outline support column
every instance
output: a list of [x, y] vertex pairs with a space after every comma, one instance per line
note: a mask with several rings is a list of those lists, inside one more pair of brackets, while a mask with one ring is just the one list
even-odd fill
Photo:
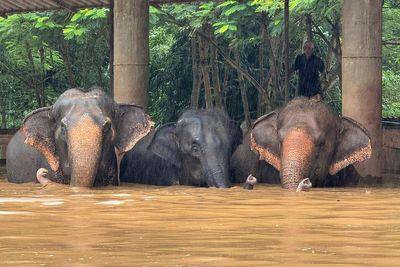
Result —
[[114, 100], [119, 103], [135, 104], [147, 108], [148, 101], [149, 79], [149, 0], [114, 0], [113, 15], [114, 46], [113, 69], [114, 74], [113, 79], [113, 86]]
[[366, 127], [372, 140], [372, 157], [367, 161], [356, 165], [357, 169], [362, 176], [369, 176], [382, 177], [381, 164], [382, 136], [381, 118], [382, 116], [382, 81], [381, 58], [382, 13], [382, 0], [343, 0], [342, 15], [342, 32], [343, 36], [342, 57], [342, 115], [352, 118], [356, 120]]

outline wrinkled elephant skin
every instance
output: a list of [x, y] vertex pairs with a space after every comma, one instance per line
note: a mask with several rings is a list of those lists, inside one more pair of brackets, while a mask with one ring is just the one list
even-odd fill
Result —
[[299, 97], [288, 103], [282, 110], [272, 112], [258, 119], [254, 124], [249, 137], [251, 149], [258, 154], [260, 158], [280, 171], [280, 179], [283, 187], [294, 191], [304, 178], [309, 178], [313, 186], [325, 186], [327, 174], [333, 175], [342, 169], [354, 163], [368, 159], [371, 154], [371, 142], [367, 132], [363, 126], [351, 119], [337, 116], [325, 102]]
[[230, 186], [229, 175], [229, 160], [235, 148], [241, 141], [241, 130], [221, 109], [195, 111], [190, 110], [183, 113], [176, 123], [171, 123], [161, 126], [152, 134], [141, 140], [137, 146], [127, 153], [121, 164], [121, 181], [126, 182], [159, 185], [189, 185], [225, 188]]
[[70, 89], [64, 92], [52, 106], [35, 110], [26, 116], [19, 131], [15, 135], [10, 142], [7, 151], [7, 164], [8, 180], [15, 183], [32, 182], [36, 180], [36, 171], [42, 167], [48, 170], [47, 178], [55, 182], [84, 187], [101, 186], [110, 184], [115, 185], [119, 184], [117, 169], [116, 151], [122, 154], [129, 150], [143, 137], [150, 131], [152, 123], [142, 108], [132, 105], [120, 105], [116, 103], [99, 88], [95, 88], [86, 93], [76, 89]]

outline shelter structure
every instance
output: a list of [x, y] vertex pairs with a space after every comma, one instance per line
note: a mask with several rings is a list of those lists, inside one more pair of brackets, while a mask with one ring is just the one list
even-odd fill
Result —
[[[382, 104], [381, 63], [382, 6], [382, 0], [343, 0], [343, 44], [342, 53], [343, 101], [343, 114], [355, 119], [365, 125], [372, 138], [373, 156], [369, 161], [358, 168], [363, 176], [367, 175], [381, 177], [382, 173], [382, 161], [381, 157], [382, 143], [381, 108]], [[83, 8], [96, 7], [110, 7], [113, 24], [113, 52], [112, 56], [113, 78], [112, 90], [114, 99], [120, 103], [133, 103], [147, 108], [149, 80], [149, 5], [157, 5], [171, 3], [196, 2], [196, 0], [29, 0], [0, 0], [0, 15], [5, 15], [13, 13], [62, 9], [72, 11]]]

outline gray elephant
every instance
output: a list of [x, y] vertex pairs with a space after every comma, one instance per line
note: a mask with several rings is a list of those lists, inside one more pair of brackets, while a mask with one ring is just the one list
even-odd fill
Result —
[[233, 154], [231, 158], [231, 183], [245, 183], [246, 179], [250, 174], [256, 177], [258, 183], [263, 183], [276, 184], [280, 183], [280, 176], [279, 171], [266, 162], [250, 149], [250, 135], [251, 131], [248, 131], [243, 138], [243, 143], [239, 145]]
[[314, 186], [323, 186], [329, 184], [326, 180], [327, 174], [334, 175], [343, 168], [352, 164], [369, 158], [371, 154], [371, 142], [368, 134], [362, 125], [349, 118], [337, 116], [326, 103], [317, 100], [300, 97], [289, 102], [282, 110], [272, 112], [259, 118], [254, 124], [249, 136], [250, 148], [262, 159], [280, 172], [280, 180], [283, 188], [295, 190], [300, 182], [305, 178], [309, 178]]
[[132, 148], [137, 142], [150, 131], [152, 123], [142, 108], [132, 105], [121, 105], [117, 104], [99, 88], [94, 88], [92, 91], [85, 93], [77, 89], [70, 89], [64, 92], [52, 106], [39, 109], [32, 112], [25, 118], [20, 129], [10, 141], [7, 151], [7, 166], [8, 180], [15, 183], [34, 182], [36, 178], [36, 173], [39, 168], [44, 168], [50, 170], [46, 177], [55, 182], [85, 187], [109, 185], [117, 185], [119, 181], [118, 175], [119, 163], [124, 153]]
[[121, 182], [127, 182], [160, 185], [172, 185], [176, 184], [187, 185], [217, 187], [225, 188], [230, 186], [229, 175], [229, 160], [234, 150], [241, 141], [241, 132], [239, 127], [235, 122], [231, 121], [224, 111], [217, 109], [195, 111], [191, 110], [184, 112], [177, 122], [164, 125], [158, 128], [153, 134], [146, 137], [139, 142], [137, 146], [127, 153], [121, 163]]

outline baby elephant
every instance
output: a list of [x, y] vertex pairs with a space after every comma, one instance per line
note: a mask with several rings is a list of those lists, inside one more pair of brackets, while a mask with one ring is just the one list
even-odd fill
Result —
[[[296, 190], [303, 179], [308, 178], [313, 186], [324, 186], [330, 183], [326, 181], [328, 173], [332, 176], [345, 167], [369, 158], [371, 154], [371, 143], [367, 131], [357, 122], [349, 118], [337, 116], [326, 103], [302, 97], [290, 101], [281, 111], [274, 111], [259, 118], [255, 123], [251, 131], [247, 137], [250, 149], [258, 155], [260, 159], [271, 165], [280, 172], [280, 181], [283, 187], [292, 190]], [[237, 173], [249, 168], [240, 158], [246, 153], [246, 149], [242, 147], [238, 153], [234, 155], [234, 168]], [[257, 178], [257, 173], [253, 169], [258, 168], [264, 172], [269, 165], [256, 163], [253, 155], [252, 167], [250, 169]]]
[[121, 163], [121, 182], [142, 183], [156, 185], [185, 185], [204, 186], [225, 188], [230, 186], [229, 175], [229, 160], [234, 150], [241, 141], [241, 130], [227, 115], [224, 111], [217, 109], [196, 111], [190, 110], [183, 113], [176, 123], [170, 123], [162, 126], [139, 142], [136, 147], [126, 154]]

